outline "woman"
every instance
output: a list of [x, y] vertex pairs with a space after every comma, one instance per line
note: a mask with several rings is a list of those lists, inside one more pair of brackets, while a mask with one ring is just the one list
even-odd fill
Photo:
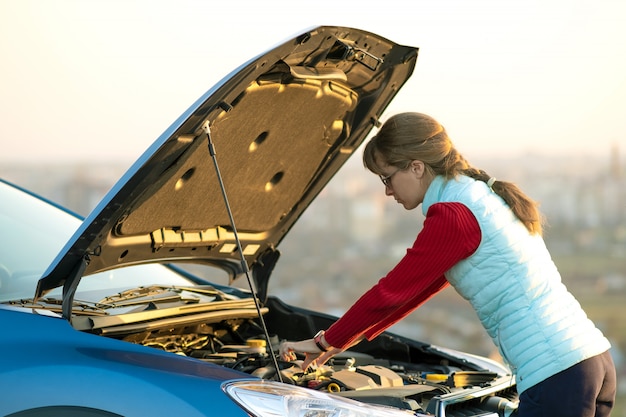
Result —
[[514, 184], [496, 180], [480, 170], [471, 167], [453, 146], [444, 128], [434, 118], [418, 113], [401, 113], [390, 118], [365, 147], [363, 158], [366, 167], [381, 178], [386, 193], [409, 210], [422, 206], [425, 219], [422, 230], [401, 261], [329, 328], [309, 340], [281, 343], [280, 353], [283, 360], [295, 360], [295, 353], [305, 354], [304, 369], [313, 363], [319, 365], [365, 338], [370, 340], [407, 315], [449, 284], [471, 303], [484, 327], [515, 374], [520, 398], [518, 416], [609, 416], [617, 389], [615, 369], [609, 351], [610, 343], [587, 317], [579, 304], [564, 286], [542, 238], [542, 220], [537, 205]]

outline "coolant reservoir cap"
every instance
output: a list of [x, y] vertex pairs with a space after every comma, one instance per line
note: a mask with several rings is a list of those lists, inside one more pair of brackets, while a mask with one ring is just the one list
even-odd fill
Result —
[[266, 341], [261, 339], [248, 339], [246, 342], [247, 346], [253, 348], [262, 348], [266, 347]]
[[246, 346], [247, 346], [246, 350], [250, 353], [265, 354], [266, 352], [266, 341], [262, 339], [250, 339], [246, 340]]

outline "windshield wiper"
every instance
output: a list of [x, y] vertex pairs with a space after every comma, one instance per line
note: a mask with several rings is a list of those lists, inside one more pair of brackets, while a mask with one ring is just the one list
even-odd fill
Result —
[[[62, 299], [50, 298], [40, 298], [36, 301], [32, 299], [27, 299], [13, 300], [5, 303], [9, 305], [35, 309], [41, 309], [58, 313], [63, 313], [62, 307], [63, 303]], [[72, 303], [72, 313], [79, 315], [96, 315], [103, 316], [107, 315], [102, 306], [97, 303], [75, 300]]]
[[223, 301], [227, 299], [221, 292], [211, 287], [207, 288], [198, 288], [178, 287], [154, 285], [151, 286], [134, 288], [120, 292], [114, 295], [108, 296], [100, 300], [97, 304], [111, 308], [152, 303], [181, 302], [185, 304], [195, 304], [204, 301], [208, 302], [213, 301]]
[[183, 300], [180, 293], [175, 291], [171, 287], [153, 286], [148, 287], [140, 287], [123, 291], [119, 293], [101, 299], [98, 304], [111, 308], [144, 304], [152, 302], [173, 302], [180, 301], [199, 302], [195, 299]]

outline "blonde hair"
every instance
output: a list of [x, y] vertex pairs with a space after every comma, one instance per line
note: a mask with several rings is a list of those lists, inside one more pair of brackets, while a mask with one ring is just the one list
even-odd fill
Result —
[[[492, 178], [484, 171], [471, 166], [468, 162], [455, 148], [442, 125], [433, 118], [424, 114], [412, 112], [395, 114], [385, 122], [378, 132], [366, 145], [363, 155], [363, 162], [367, 169], [379, 175], [383, 174], [380, 165], [390, 165], [402, 169], [408, 168], [412, 160], [422, 161], [430, 174], [443, 176], [449, 180], [459, 175], [465, 175], [486, 183]], [[514, 183], [497, 180], [490, 186], [507, 204], [520, 221], [526, 226], [530, 233], [542, 235], [542, 217], [539, 211], [537, 203], [531, 199]]]

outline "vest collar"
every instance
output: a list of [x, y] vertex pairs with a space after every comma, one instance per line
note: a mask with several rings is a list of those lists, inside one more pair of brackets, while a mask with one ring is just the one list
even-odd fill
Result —
[[443, 176], [437, 175], [431, 182], [425, 194], [424, 199], [422, 205], [422, 212], [425, 217], [430, 206], [440, 201], [441, 194], [444, 188], [447, 181]]

